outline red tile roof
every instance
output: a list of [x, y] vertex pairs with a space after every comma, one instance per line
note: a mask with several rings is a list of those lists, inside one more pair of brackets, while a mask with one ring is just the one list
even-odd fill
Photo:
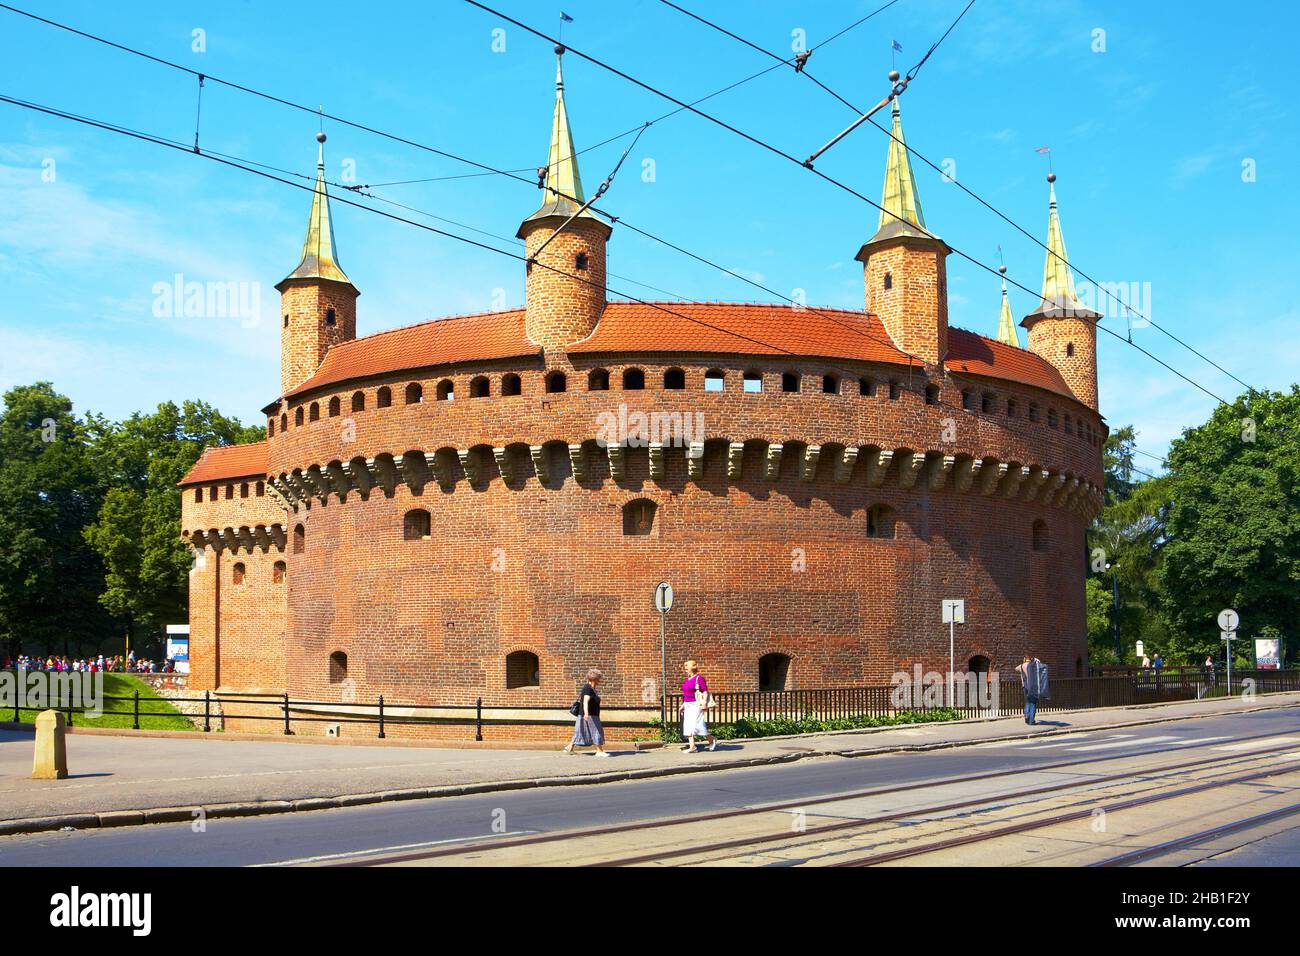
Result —
[[792, 306], [754, 303], [610, 302], [593, 335], [569, 348], [572, 353], [611, 352], [696, 352], [810, 356], [907, 363], [909, 359], [893, 345], [877, 317], [861, 312], [836, 309], [796, 309]]
[[[859, 311], [817, 307], [799, 309], [786, 305], [726, 303], [663, 303], [611, 302], [592, 336], [568, 349], [572, 353], [661, 352], [733, 353], [755, 355], [791, 355], [905, 364], [918, 364], [894, 345], [877, 316]], [[1038, 387], [1072, 397], [1072, 393], [1058, 371], [1040, 356], [958, 328], [949, 328], [947, 367], [956, 374], [966, 372]]]
[[182, 486], [204, 482], [266, 475], [268, 466], [267, 441], [241, 445], [208, 447], [189, 472], [178, 484]]
[[[747, 303], [651, 303], [611, 301], [593, 335], [569, 348], [572, 354], [673, 352], [778, 356], [783, 355], [878, 362], [904, 365], [917, 363], [893, 344], [878, 317], [861, 311]], [[540, 348], [525, 335], [523, 309], [442, 319], [382, 332], [330, 348], [319, 370], [288, 397], [342, 381], [434, 365], [538, 355]], [[961, 329], [949, 328], [947, 368], [956, 375], [966, 373], [1028, 385], [1073, 397], [1060, 373], [1041, 356]], [[181, 484], [265, 474], [267, 464], [265, 441], [250, 445], [208, 449]]]
[[959, 376], [964, 372], [1034, 386], [1072, 398], [1073, 394], [1059, 371], [1045, 359], [1034, 353], [959, 328], [949, 327], [948, 350], [945, 366], [949, 372]]
[[540, 346], [529, 341], [524, 331], [524, 310], [508, 311], [446, 318], [377, 333], [332, 347], [314, 376], [289, 393], [289, 397], [341, 381], [408, 369], [459, 362], [492, 360], [539, 354]]

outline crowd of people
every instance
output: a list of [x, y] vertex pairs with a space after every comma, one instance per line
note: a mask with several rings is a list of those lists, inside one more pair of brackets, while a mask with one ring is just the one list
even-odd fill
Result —
[[2, 664], [3, 669], [11, 669], [56, 672], [119, 673], [171, 673], [174, 669], [174, 662], [169, 660], [159, 663], [151, 659], [138, 658], [132, 650], [126, 655], [96, 656], [71, 658], [65, 655], [33, 655], [21, 654], [16, 658], [5, 654]]

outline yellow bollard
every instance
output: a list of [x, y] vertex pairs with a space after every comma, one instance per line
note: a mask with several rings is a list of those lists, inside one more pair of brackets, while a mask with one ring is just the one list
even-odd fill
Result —
[[54, 710], [46, 710], [39, 714], [35, 721], [36, 728], [35, 751], [32, 779], [66, 779], [68, 775], [66, 753], [65, 736], [66, 732], [63, 714]]

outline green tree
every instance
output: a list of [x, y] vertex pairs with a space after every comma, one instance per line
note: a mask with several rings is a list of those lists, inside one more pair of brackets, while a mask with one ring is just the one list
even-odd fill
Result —
[[[1173, 443], [1169, 458], [1167, 533], [1160, 584], [1164, 611], [1172, 626], [1178, 655], [1191, 659], [1222, 651], [1215, 617], [1222, 608], [1233, 607], [1241, 613], [1242, 636], [1248, 638], [1272, 627], [1283, 635], [1285, 659], [1295, 660], [1300, 594], [1300, 491], [1297, 487], [1297, 470], [1300, 466], [1300, 387], [1293, 386], [1289, 393], [1254, 393], [1217, 408], [1207, 424], [1188, 430]], [[1249, 642], [1241, 641], [1236, 653], [1249, 657]]]
[[71, 400], [55, 392], [51, 382], [40, 382], [11, 389], [4, 396], [4, 411], [0, 419], [0, 542], [0, 638], [14, 655], [22, 650], [63, 652], [104, 635], [112, 623], [96, 599], [103, 587], [104, 575], [99, 557], [83, 540], [82, 529], [100, 508], [104, 486], [94, 466], [89, 444], [93, 428], [73, 415]]
[[192, 557], [179, 535], [181, 506], [178, 483], [198, 459], [205, 446], [247, 443], [263, 438], [260, 428], [246, 427], [203, 402], [185, 402], [182, 407], [170, 402], [161, 404], [153, 414], [136, 414], [118, 425], [104, 429], [95, 445], [99, 465], [110, 487], [94, 521], [85, 530], [85, 537], [103, 561], [106, 572], [100, 603], [138, 632], [156, 634], [163, 624], [179, 622], [187, 617], [188, 575]]
[[[1105, 470], [1105, 507], [1088, 531], [1090, 579], [1088, 592], [1090, 659], [1094, 664], [1132, 662], [1135, 645], [1139, 639], [1152, 648], [1165, 644], [1168, 630], [1162, 611], [1160, 576], [1166, 532], [1167, 493], [1165, 477], [1143, 478], [1134, 466], [1136, 432], [1132, 425], [1111, 432], [1102, 451]], [[1119, 618], [1121, 645], [1118, 658], [1115, 651], [1113, 597], [1116, 578], [1121, 599]], [[1106, 636], [1100, 633], [1101, 595], [1105, 593]]]

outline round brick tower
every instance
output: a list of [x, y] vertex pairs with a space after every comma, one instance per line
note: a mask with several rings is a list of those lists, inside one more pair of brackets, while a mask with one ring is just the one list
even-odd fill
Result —
[[525, 326], [528, 337], [548, 352], [559, 351], [592, 334], [606, 307], [606, 244], [613, 229], [587, 208], [575, 153], [564, 96], [562, 65], [564, 46], [556, 46], [556, 93], [549, 158], [544, 174], [538, 170], [544, 194], [543, 205], [520, 226], [517, 236], [525, 241], [527, 261]]

